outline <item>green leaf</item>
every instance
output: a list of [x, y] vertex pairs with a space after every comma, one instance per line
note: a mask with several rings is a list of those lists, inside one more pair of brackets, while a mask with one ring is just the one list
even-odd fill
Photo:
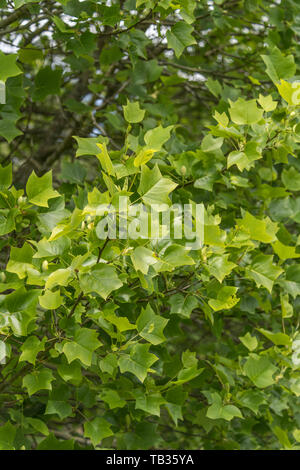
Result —
[[22, 386], [27, 389], [29, 396], [30, 396], [41, 390], [52, 390], [52, 385], [51, 383], [54, 379], [52, 372], [48, 369], [45, 368], [41, 370], [36, 370], [31, 373], [24, 376]]
[[199, 369], [195, 366], [191, 367], [185, 368], [178, 373], [177, 380], [173, 381], [172, 380], [172, 384], [178, 386], [190, 381], [194, 379], [199, 375], [202, 373], [203, 369]]
[[251, 239], [266, 243], [276, 242], [276, 234], [278, 230], [278, 224], [271, 221], [269, 217], [267, 217], [261, 220], [255, 217], [248, 212], [246, 212], [243, 218], [237, 220], [237, 226], [245, 231], [249, 233]]
[[300, 253], [296, 253], [296, 247], [292, 246], [289, 246], [285, 245], [278, 240], [276, 242], [272, 244], [272, 247], [274, 251], [279, 257], [280, 259], [284, 261], [288, 259], [296, 258], [300, 258]]
[[290, 169], [284, 169], [281, 175], [281, 178], [284, 185], [288, 190], [295, 191], [299, 191], [300, 189], [300, 173], [293, 167], [288, 168]]
[[128, 372], [134, 374], [142, 383], [146, 379], [148, 371], [151, 371], [150, 367], [159, 359], [155, 355], [149, 352], [150, 344], [137, 344], [132, 347], [130, 351], [130, 355], [126, 354], [122, 354], [119, 359], [118, 363], [120, 368], [121, 373]]
[[289, 336], [286, 334], [280, 332], [276, 333], [269, 331], [266, 330], [262, 328], [258, 328], [257, 330], [272, 342], [276, 345], [282, 345], [286, 346], [291, 344], [291, 340]]
[[167, 392], [166, 398], [167, 402], [165, 405], [170, 415], [174, 422], [176, 427], [177, 427], [178, 419], [183, 420], [182, 409], [183, 406], [186, 400], [188, 394], [184, 391], [182, 387], [174, 387]]
[[224, 112], [221, 114], [216, 111], [215, 110], [214, 119], [223, 127], [227, 127], [229, 120], [227, 114]]
[[289, 302], [289, 298], [288, 294], [285, 295], [281, 293], [280, 296], [281, 307], [282, 313], [282, 317], [285, 318], [290, 318], [292, 315], [293, 317], [293, 307]]
[[180, 57], [185, 48], [191, 45], [196, 44], [196, 40], [194, 38], [191, 33], [193, 32], [193, 27], [189, 25], [182, 21], [179, 21], [173, 25], [170, 31], [167, 31], [167, 35], [168, 45], [170, 48], [174, 49], [177, 59]]
[[95, 417], [92, 421], [86, 421], [84, 424], [84, 436], [91, 439], [93, 446], [95, 447], [105, 438], [112, 436], [113, 432], [111, 430], [111, 424], [103, 418], [99, 417]]
[[9, 77], [14, 77], [22, 73], [22, 71], [18, 66], [16, 63], [17, 58], [17, 54], [4, 54], [1, 50], [0, 53], [0, 80], [5, 82]]
[[[158, 204], [165, 204], [170, 205], [170, 201], [168, 195], [178, 186], [174, 182], [169, 179], [162, 176], [157, 166], [156, 166], [151, 170], [144, 165], [143, 164], [140, 183], [138, 191], [142, 198], [145, 204]], [[158, 211], [161, 208], [157, 207]]]
[[86, 328], [82, 328], [76, 332], [74, 336], [74, 341], [65, 342], [63, 347], [63, 351], [66, 356], [69, 363], [72, 363], [75, 359], [79, 359], [84, 365], [90, 366], [92, 361], [92, 356], [94, 351], [101, 346], [102, 343], [98, 340], [98, 335], [96, 331], [91, 329]]
[[231, 286], [224, 286], [218, 291], [216, 299], [210, 299], [208, 302], [209, 306], [215, 311], [230, 309], [234, 307], [239, 301], [239, 300], [235, 295], [238, 289], [238, 288]]
[[14, 4], [16, 9], [27, 3], [35, 3], [39, 1], [40, 0], [14, 0]]
[[19, 51], [19, 60], [23, 63], [28, 64], [32, 64], [32, 63], [43, 59], [43, 51], [37, 48], [35, 48], [30, 45], [20, 50]]
[[209, 174], [195, 180], [194, 187], [199, 189], [203, 189], [209, 191], [213, 191], [213, 188], [214, 184], [217, 180], [217, 176], [216, 172], [211, 172], [213, 173]]
[[203, 139], [201, 143], [201, 150], [203, 150], [205, 152], [213, 152], [221, 148], [224, 140], [222, 137], [218, 138], [214, 138], [212, 135], [208, 134]]
[[257, 338], [254, 336], [250, 336], [252, 335], [248, 332], [246, 335], [239, 337], [240, 340], [248, 350], [253, 351], [257, 348], [258, 344]]
[[111, 5], [107, 6], [105, 4], [102, 8], [102, 12], [103, 16], [102, 20], [103, 24], [108, 25], [112, 27], [117, 24], [120, 20], [121, 18], [121, 14], [120, 9], [117, 4], [113, 4], [115, 5]]
[[66, 401], [52, 400], [48, 400], [45, 412], [46, 416], [47, 415], [57, 414], [61, 420], [65, 420], [64, 419], [72, 414], [72, 408], [70, 404], [65, 402]]
[[53, 21], [59, 30], [64, 33], [70, 33], [70, 34], [76, 30], [67, 27], [65, 23], [57, 16], [53, 16]]
[[223, 419], [227, 421], [231, 421], [234, 417], [243, 418], [243, 417], [240, 411], [236, 406], [232, 405], [223, 405], [221, 397], [218, 393], [212, 393], [211, 398], [212, 404], [207, 410], [206, 416], [211, 419]]
[[31, 312], [31, 311], [35, 313], [37, 303], [39, 294], [40, 295], [41, 291], [37, 289], [27, 290], [23, 287], [22, 287], [7, 295], [4, 300], [3, 304], [7, 310], [11, 313], [15, 313], [24, 311]]
[[160, 124], [159, 126], [154, 128], [147, 131], [144, 137], [145, 142], [147, 145], [146, 149], [150, 149], [156, 151], [157, 151], [161, 150], [162, 146], [169, 140], [171, 131], [174, 127], [173, 125], [167, 126], [169, 127], [163, 128]]
[[158, 271], [173, 271], [175, 267], [190, 265], [194, 265], [195, 263], [193, 259], [187, 254], [188, 252], [185, 247], [180, 245], [172, 244], [166, 250], [161, 258], [162, 264]]
[[158, 416], [159, 418], [160, 414], [160, 408], [165, 402], [164, 398], [162, 397], [160, 393], [155, 393], [147, 395], [142, 391], [140, 390], [136, 390], [134, 394], [136, 401], [135, 409], [139, 409], [142, 410], [151, 415]]
[[140, 271], [144, 274], [148, 274], [149, 267], [157, 262], [157, 260], [154, 256], [154, 253], [150, 250], [142, 246], [138, 246], [140, 247], [135, 248], [132, 254], [131, 255], [131, 259], [134, 267], [136, 271]]
[[241, 98], [237, 98], [239, 99], [233, 103], [230, 99], [229, 101], [230, 105], [229, 112], [231, 118], [234, 123], [240, 125], [249, 125], [254, 124], [260, 121], [263, 117], [263, 111], [257, 105], [255, 99], [247, 101]]
[[5, 235], [11, 232], [16, 229], [15, 220], [15, 215], [17, 211], [17, 209], [12, 209], [10, 210], [9, 210], [6, 218], [5, 216], [0, 214], [0, 236]]
[[169, 302], [171, 306], [170, 314], [177, 314], [182, 316], [186, 318], [189, 318], [193, 310], [198, 307], [198, 302], [196, 298], [191, 295], [192, 296], [186, 296], [186, 297], [181, 294], [177, 293], [179, 294], [172, 295], [170, 298]]
[[66, 161], [63, 161], [61, 167], [61, 178], [71, 183], [78, 184], [83, 184], [87, 173], [86, 170], [80, 163], [76, 162], [70, 163]]
[[73, 137], [76, 141], [78, 145], [78, 148], [76, 152], [76, 157], [78, 157], [86, 155], [95, 155], [99, 154], [99, 148], [97, 144], [100, 144], [104, 142], [103, 138], [101, 136], [94, 138], [85, 138], [74, 136]]
[[111, 353], [108, 353], [104, 358], [99, 361], [99, 365], [101, 370], [106, 373], [113, 375], [116, 370], [118, 366], [118, 362], [117, 357], [115, 354]]
[[229, 261], [228, 260], [229, 255], [228, 254], [226, 255], [222, 255], [214, 256], [208, 260], [208, 267], [209, 273], [215, 277], [220, 283], [222, 283], [225, 277], [230, 274], [233, 269], [237, 266], [236, 264]]
[[81, 367], [79, 363], [74, 361], [70, 364], [62, 364], [58, 365], [57, 370], [57, 371], [61, 378], [67, 382], [69, 381], [70, 382], [75, 385], [79, 385], [81, 383], [82, 379]]
[[38, 353], [45, 350], [45, 346], [46, 338], [45, 338], [41, 341], [35, 336], [29, 336], [23, 344], [20, 349], [21, 349], [22, 353], [19, 359], [19, 362], [25, 361], [35, 365], [36, 357]]
[[276, 435], [283, 448], [283, 449], [287, 449], [291, 450], [293, 447], [289, 439], [287, 431], [286, 431], [282, 429], [278, 426], [275, 426], [273, 429], [274, 434]]
[[243, 171], [248, 166], [249, 162], [245, 153], [240, 151], [233, 151], [228, 155], [227, 166], [228, 170], [231, 166], [236, 165], [240, 171]]
[[16, 137], [21, 135], [23, 134], [21, 130], [16, 127], [16, 125], [17, 119], [13, 118], [12, 120], [9, 116], [9, 118], [0, 120], [0, 135], [6, 139], [8, 143], [11, 143]]
[[34, 253], [34, 251], [29, 243], [25, 242], [21, 248], [11, 247], [10, 256], [6, 269], [8, 272], [17, 274], [20, 279], [22, 279], [26, 276], [28, 269], [32, 269], [32, 260]]
[[153, 59], [154, 60], [141, 61], [143, 60], [138, 60], [134, 67], [132, 71], [132, 75], [133, 81], [136, 86], [143, 85], [143, 84], [155, 82], [160, 76], [164, 67], [159, 66], [157, 60]]
[[38, 206], [44, 207], [48, 207], [48, 200], [59, 196], [59, 193], [52, 188], [52, 170], [40, 177], [37, 176], [33, 170], [27, 182], [26, 186], [26, 190], [29, 201], [30, 202]]
[[156, 151], [155, 149], [150, 149], [144, 148], [140, 150], [134, 160], [134, 166], [137, 167], [144, 165], [149, 161], [150, 161]]
[[66, 269], [59, 269], [51, 273], [47, 279], [45, 286], [46, 289], [52, 289], [52, 288], [57, 286], [58, 285], [63, 286], [67, 286], [68, 284], [69, 279], [71, 276], [71, 272], [69, 268], [64, 268]]
[[7, 423], [1, 426], [0, 427], [0, 450], [15, 450], [14, 444], [17, 428], [14, 426], [8, 421]]
[[247, 360], [244, 366], [244, 371], [248, 378], [259, 388], [266, 388], [276, 382], [273, 377], [274, 373], [278, 370], [267, 357], [263, 356], [259, 356], [255, 354], [251, 354], [251, 355]]
[[49, 435], [49, 431], [46, 424], [41, 420], [36, 418], [34, 418], [26, 417], [26, 422], [30, 424], [35, 430], [44, 435], [47, 436]]
[[135, 325], [131, 324], [127, 318], [125, 317], [117, 316], [117, 315], [113, 313], [108, 313], [110, 314], [105, 314], [105, 319], [109, 321], [111, 323], [116, 326], [119, 331], [122, 332], [130, 330], [135, 329]]
[[61, 82], [62, 76], [62, 71], [60, 68], [52, 69], [49, 65], [39, 70], [35, 77], [35, 84], [33, 96], [33, 101], [42, 101], [49, 95], [55, 95], [60, 93]]
[[[206, 80], [205, 84], [211, 93], [217, 98], [220, 96], [221, 96], [222, 91], [222, 87], [218, 80], [214, 80], [210, 77]], [[226, 122], [226, 119], [225, 121], [226, 123], [224, 127], [227, 127], [228, 121], [228, 117]], [[216, 111], [216, 115], [218, 116], [218, 114]], [[223, 112], [222, 114], [224, 114]]]
[[292, 55], [284, 56], [281, 52], [277, 47], [273, 47], [270, 54], [261, 56], [266, 66], [266, 72], [273, 82], [275, 83], [279, 82], [281, 78], [285, 79], [290, 78], [294, 76], [296, 71], [296, 65], [294, 59]]
[[48, 310], [49, 309], [57, 309], [62, 304], [63, 300], [63, 299], [60, 294], [60, 290], [59, 289], [55, 291], [54, 292], [50, 290], [45, 290], [44, 294], [43, 295], [39, 297], [39, 302], [42, 307]]
[[106, 144], [104, 143], [98, 143], [97, 145], [101, 152], [98, 151], [97, 155], [96, 155], [105, 172], [109, 175], [115, 175], [115, 171], [111, 160], [107, 151]]
[[37, 450], [73, 450], [74, 448], [74, 440], [58, 440], [54, 435], [54, 433], [50, 433], [49, 436], [39, 443]]
[[271, 294], [274, 282], [279, 276], [283, 271], [281, 268], [273, 264], [273, 256], [269, 255], [258, 254], [253, 260], [250, 266], [246, 270], [246, 274], [249, 278], [253, 279], [258, 287], [264, 286]]
[[264, 111], [269, 112], [274, 110], [275, 109], [276, 109], [278, 103], [277, 101], [273, 101], [272, 96], [270, 95], [265, 96], [260, 94], [259, 97], [258, 102], [264, 110]]
[[276, 86], [281, 97], [283, 97], [286, 102], [290, 105], [295, 106], [295, 105], [299, 105], [299, 96], [300, 86], [298, 82], [296, 82], [290, 83], [282, 79], [280, 79], [280, 83], [276, 83]]
[[243, 171], [245, 168], [248, 169], [251, 167], [253, 162], [263, 157], [257, 149], [258, 143], [249, 141], [246, 145], [243, 151], [232, 151], [228, 156], [227, 164], [227, 168], [229, 168], [233, 165], [236, 165], [240, 171]]
[[123, 284], [120, 280], [115, 270], [112, 266], [107, 266], [103, 264], [99, 264], [95, 266], [87, 273], [80, 274], [80, 284], [81, 288], [85, 294], [92, 292], [99, 294], [102, 298], [106, 299], [113, 291], [120, 288]]
[[126, 401], [122, 399], [117, 391], [113, 390], [108, 390], [101, 394], [101, 400], [108, 404], [110, 409], [122, 408], [126, 405]]
[[140, 336], [148, 341], [152, 344], [156, 345], [161, 343], [165, 341], [166, 339], [163, 333], [163, 331], [168, 322], [168, 320], [160, 316], [155, 314], [148, 303], [146, 309], [142, 309], [142, 311], [136, 322], [137, 328]]
[[7, 189], [11, 186], [12, 182], [12, 165], [11, 163], [5, 167], [0, 165], [0, 190]]
[[70, 248], [71, 241], [66, 237], [62, 237], [54, 241], [50, 242], [45, 238], [41, 239], [40, 241], [35, 244], [37, 251], [32, 258], [46, 258], [50, 257], [54, 258], [63, 254]]
[[48, 241], [50, 242], [53, 241], [58, 240], [60, 237], [65, 236], [75, 231], [76, 228], [80, 225], [84, 218], [84, 216], [83, 212], [79, 209], [75, 208], [75, 209], [70, 217], [67, 222], [65, 220], [60, 223], [57, 224], [53, 229]]
[[127, 99], [127, 105], [123, 106], [124, 114], [124, 116], [127, 122], [132, 123], [137, 123], [143, 120], [145, 114], [145, 110], [141, 110], [139, 102], [134, 102], [130, 103]]
[[245, 390], [241, 392], [238, 392], [237, 397], [238, 402], [243, 406], [248, 408], [254, 412], [256, 415], [259, 411], [259, 407], [263, 404], [267, 404], [264, 396], [261, 391], [255, 390]]
[[11, 346], [2, 340], [0, 340], [0, 363], [2, 363], [6, 358], [7, 357], [9, 358], [11, 354]]

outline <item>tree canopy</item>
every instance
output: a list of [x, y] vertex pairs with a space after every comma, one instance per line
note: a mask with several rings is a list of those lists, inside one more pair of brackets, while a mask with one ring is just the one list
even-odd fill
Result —
[[[295, 0], [242, 0], [10, 1], [0, 0], [0, 377], [0, 449], [296, 449], [300, 449], [300, 332], [299, 328], [300, 258], [300, 172], [299, 154], [300, 132], [299, 31], [300, 4]], [[142, 234], [125, 238], [118, 233], [105, 239], [100, 236], [104, 220], [124, 220], [119, 202], [125, 198], [127, 212], [141, 202], [146, 212], [159, 203], [158, 218], [173, 205], [190, 205], [192, 227], [200, 221], [202, 240], [192, 245], [186, 233], [180, 240], [172, 233], [153, 239]], [[176, 210], [172, 216], [176, 227], [181, 219]]]

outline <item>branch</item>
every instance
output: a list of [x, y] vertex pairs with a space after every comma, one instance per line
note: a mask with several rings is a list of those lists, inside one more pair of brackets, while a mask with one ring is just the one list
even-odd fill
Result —
[[28, 6], [26, 5], [24, 5], [15, 11], [6, 18], [1, 21], [0, 22], [0, 29], [4, 28], [16, 21], [23, 16], [23, 15], [27, 10]]
[[69, 318], [73, 315], [73, 314], [77, 306], [81, 300], [83, 296], [83, 291], [81, 291], [75, 302], [75, 303], [72, 308], [68, 316], [66, 317]]
[[101, 256], [106, 246], [109, 241], [109, 238], [107, 238], [104, 243], [102, 247], [100, 249], [99, 247], [98, 259], [97, 257], [97, 262], [98, 264], [101, 258]]
[[150, 9], [149, 13], [145, 16], [139, 20], [135, 23], [125, 29], [119, 29], [108, 32], [99, 33], [99, 35], [100, 37], [105, 36], [110, 36], [124, 33], [129, 31], [148, 19], [151, 15], [153, 11], [153, 10], [156, 6], [156, 5], [151, 9]]

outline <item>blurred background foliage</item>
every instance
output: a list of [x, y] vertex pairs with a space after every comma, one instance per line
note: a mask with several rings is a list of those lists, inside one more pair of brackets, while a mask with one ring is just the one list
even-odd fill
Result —
[[126, 126], [121, 108], [128, 101], [139, 101], [146, 113], [141, 134], [160, 123], [164, 126], [177, 123], [176, 132], [167, 147], [170, 154], [196, 148], [202, 140], [206, 126], [212, 123], [211, 112], [216, 107], [221, 112], [226, 109], [228, 98], [234, 100], [241, 94], [246, 98], [254, 94], [268, 92], [273, 85], [265, 71], [265, 64], [261, 56], [277, 48], [285, 55], [293, 54], [297, 65], [299, 61], [299, 27], [300, 3], [292, 0], [273, 1], [265, 0], [168, 0], [84, 1], [74, 0], [30, 2], [22, 0], [10, 1], [0, 0], [0, 80], [6, 81], [6, 104], [0, 105], [0, 161], [2, 165], [13, 159], [16, 185], [23, 186], [33, 168], [39, 175], [54, 167], [56, 180], [61, 169], [64, 175], [68, 170], [60, 164], [64, 158], [73, 158], [76, 146], [73, 135], [85, 137], [109, 136], [111, 148], [117, 150], [122, 148]]

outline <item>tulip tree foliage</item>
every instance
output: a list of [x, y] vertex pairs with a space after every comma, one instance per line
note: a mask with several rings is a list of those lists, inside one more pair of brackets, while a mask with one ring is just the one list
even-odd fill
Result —
[[[5, 91], [0, 112], [0, 449], [130, 449], [300, 449], [300, 302], [300, 195], [300, 141], [299, 26], [300, 4], [295, 0], [198, 0], [52, 1], [0, 0], [0, 79]], [[141, 201], [147, 209], [154, 204], [202, 204], [204, 208], [204, 243], [188, 247], [187, 239], [114, 238], [100, 239], [97, 229], [104, 215], [97, 208], [103, 203], [117, 209], [121, 196], [127, 196], [128, 207]]]

